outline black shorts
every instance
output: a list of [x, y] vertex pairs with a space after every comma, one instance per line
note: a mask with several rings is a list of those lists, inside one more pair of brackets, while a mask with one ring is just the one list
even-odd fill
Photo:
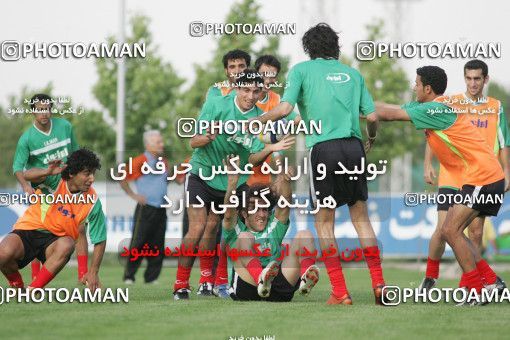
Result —
[[[445, 200], [440, 200], [438, 204], [437, 205], [437, 211], [448, 211], [448, 210], [453, 204], [453, 198], [452, 200], [444, 199]], [[458, 194], [459, 194], [459, 190], [451, 188], [439, 188], [438, 193], [438, 197], [439, 195], [449, 197], [447, 196], [453, 197], [453, 195]]]
[[[472, 202], [464, 205], [480, 212], [479, 216], [496, 216], [502, 204], [504, 193], [505, 180], [503, 179], [496, 182], [483, 186], [463, 185], [460, 193], [463, 197], [467, 196], [471, 197]], [[477, 198], [481, 199], [477, 203]]]
[[13, 230], [11, 233], [18, 235], [21, 239], [23, 244], [24, 250], [24, 257], [17, 261], [19, 269], [23, 268], [33, 260], [36, 258], [43, 264], [46, 260], [45, 252], [48, 246], [49, 246], [59, 238], [59, 237], [51, 233], [34, 230]]
[[[355, 166], [361, 169], [361, 161], [365, 156], [365, 152], [361, 140], [355, 137], [335, 139], [319, 143], [313, 146], [310, 150], [309, 158], [310, 174], [310, 196], [314, 207], [318, 199], [322, 201], [325, 197], [332, 196], [336, 201], [338, 207], [348, 203], [349, 207], [359, 201], [366, 201], [368, 197], [367, 179], [365, 173], [353, 175], [351, 174], [335, 174], [335, 171], [341, 170], [338, 164], [340, 162], [349, 170], [353, 170]], [[316, 179], [322, 175], [317, 171], [317, 167], [320, 163], [324, 164], [326, 173], [325, 178], [321, 180]]]
[[232, 282], [230, 290], [230, 295], [233, 300], [245, 301], [249, 300], [256, 301], [285, 302], [291, 301], [295, 292], [299, 287], [299, 279], [294, 287], [289, 283], [280, 270], [278, 274], [274, 279], [272, 283], [270, 295], [266, 298], [263, 298], [258, 295], [257, 287], [245, 282], [235, 271], [233, 267], [232, 269], [233, 273]]
[[[185, 192], [188, 192], [189, 198], [189, 204], [199, 204], [201, 203], [196, 196], [200, 197], [204, 203], [207, 209], [209, 210], [211, 203], [215, 203], [215, 208], [224, 203], [225, 191], [218, 190], [211, 187], [203, 180], [197, 175], [190, 173], [186, 179], [185, 188]], [[236, 195], [242, 195], [242, 191], [249, 187], [245, 184], [242, 184], [236, 191]]]

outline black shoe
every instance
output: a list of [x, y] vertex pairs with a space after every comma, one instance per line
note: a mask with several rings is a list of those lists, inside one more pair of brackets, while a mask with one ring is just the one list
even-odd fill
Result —
[[174, 300], [188, 300], [189, 298], [189, 294], [191, 291], [191, 290], [186, 288], [182, 288], [175, 291], [174, 290], [173, 297], [174, 295]]
[[498, 275], [497, 278], [495, 285], [496, 285], [496, 288], [500, 296], [502, 294], [505, 288], [507, 288], [505, 281], [503, 281]]
[[435, 287], [437, 280], [432, 278], [425, 277], [419, 287], [419, 289], [420, 291], [432, 289], [434, 287]]
[[197, 290], [197, 295], [206, 296], [213, 296], [213, 286], [212, 284], [208, 282], [203, 282], [199, 287], [198, 292]]

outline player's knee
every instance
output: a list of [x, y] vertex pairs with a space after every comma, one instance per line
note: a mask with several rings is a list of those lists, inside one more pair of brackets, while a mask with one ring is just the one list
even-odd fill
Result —
[[0, 248], [0, 266], [4, 266], [6, 263], [10, 262], [12, 256], [12, 252], [8, 251], [10, 250], [5, 247], [1, 247], [3, 248]]
[[70, 237], [63, 237], [58, 240], [57, 249], [56, 249], [58, 253], [59, 254], [63, 257], [68, 257], [74, 252], [75, 246], [75, 241]]
[[204, 234], [204, 236], [211, 237], [215, 237], [218, 232], [218, 225], [217, 223], [211, 224], [213, 223], [208, 223], [208, 224], [205, 229]]
[[241, 247], [253, 244], [255, 241], [255, 237], [249, 232], [241, 232], [238, 236], [238, 245]]
[[190, 227], [185, 237], [188, 240], [200, 240], [202, 237], [204, 233], [204, 229], [199, 227], [193, 228]]
[[469, 238], [474, 241], [477, 241], [481, 239], [483, 234], [482, 230], [478, 229], [469, 229], [468, 234], [469, 234]]
[[445, 240], [449, 240], [453, 238], [456, 232], [455, 228], [454, 226], [450, 224], [444, 223], [442, 227], [441, 228], [441, 237]]

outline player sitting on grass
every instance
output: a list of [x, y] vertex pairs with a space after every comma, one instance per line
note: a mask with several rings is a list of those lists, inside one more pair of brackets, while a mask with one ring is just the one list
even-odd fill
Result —
[[100, 169], [100, 161], [94, 153], [84, 148], [71, 153], [65, 167], [60, 167], [62, 161], [51, 161], [47, 169], [33, 168], [25, 171], [25, 177], [32, 182], [42, 181], [45, 177], [60, 174], [62, 178], [53, 193], [55, 203], [49, 204], [43, 199], [29, 207], [14, 225], [14, 230], [5, 237], [0, 244], [0, 269], [7, 279], [11, 287], [24, 288], [24, 283], [19, 270], [36, 258], [40, 260], [43, 265], [38, 275], [31, 283], [28, 288], [42, 288], [53, 279], [68, 261], [75, 248], [75, 243], [79, 233], [83, 234], [86, 229], [85, 224], [88, 223], [91, 241], [94, 245], [93, 257], [90, 269], [84, 276], [83, 280], [92, 291], [100, 286], [98, 275], [100, 264], [106, 247], [106, 232], [105, 219], [100, 202], [95, 191], [91, 186], [94, 181], [95, 170]]
[[[290, 207], [282, 208], [278, 206], [271, 212], [268, 207], [259, 207], [265, 203], [263, 198], [270, 189], [264, 186], [252, 186], [246, 192], [246, 206], [230, 207], [225, 212], [223, 222], [224, 238], [231, 251], [235, 249], [241, 252], [250, 250], [256, 252], [257, 244], [259, 250], [269, 256], [243, 256], [229, 258], [229, 269], [232, 274], [230, 288], [231, 297], [235, 300], [261, 300], [285, 302], [292, 300], [296, 289], [303, 295], [307, 295], [319, 280], [319, 270], [315, 263], [315, 258], [312, 254], [315, 250], [314, 240], [311, 232], [306, 230], [299, 231], [290, 246], [288, 256], [281, 259], [283, 253], [281, 245], [289, 226]], [[274, 184], [276, 197], [284, 196], [290, 202], [292, 194], [289, 174], [279, 174]], [[237, 186], [239, 174], [230, 174], [224, 202], [230, 205], [230, 199]], [[226, 164], [229, 164], [229, 170], [234, 170], [232, 157], [227, 157]], [[307, 257], [299, 256], [305, 248], [309, 251]]]

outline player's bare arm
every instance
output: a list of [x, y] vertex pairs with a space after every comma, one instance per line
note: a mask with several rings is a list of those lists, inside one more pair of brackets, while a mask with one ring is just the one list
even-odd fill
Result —
[[380, 102], [376, 102], [376, 111], [368, 116], [367, 117], [367, 121], [370, 121], [374, 119], [373, 114], [377, 115], [377, 119], [384, 121], [410, 121], [411, 119], [406, 111], [401, 108], [401, 107], [397, 105]]
[[270, 154], [274, 152], [286, 150], [290, 148], [295, 142], [295, 137], [287, 136], [277, 143], [273, 144], [266, 144], [263, 150], [256, 153], [251, 154], [249, 158], [249, 162], [255, 167], [263, 163], [263, 162]]
[[23, 171], [16, 171], [14, 174], [17, 180], [21, 186], [24, 192], [28, 194], [33, 194], [34, 192], [34, 190], [29, 182], [25, 179]]
[[95, 291], [97, 289], [101, 287], [99, 277], [99, 271], [102, 260], [106, 247], [106, 241], [103, 241], [94, 245], [94, 247], [91, 264], [90, 268], [86, 274], [84, 275], [83, 280], [87, 286], [91, 291]]
[[[376, 139], [379, 122], [376, 115], [372, 113], [367, 116], [366, 123], [366, 130], [368, 138], [368, 140], [365, 145], [365, 152], [367, 152], [370, 150]], [[367, 117], [369, 116], [370, 118]]]
[[499, 159], [502, 165], [505, 176], [505, 192], [507, 192], [510, 188], [510, 175], [509, 154], [509, 148], [505, 146], [504, 148], [500, 149], [499, 154]]
[[[291, 178], [294, 174], [293, 168], [288, 168], [289, 172], [285, 173], [282, 172], [278, 175], [274, 185], [276, 196], [277, 197], [283, 196], [286, 200], [290, 202], [292, 198]], [[290, 212], [290, 208], [291, 207], [287, 206], [283, 208], [278, 206], [275, 209], [275, 216], [280, 222], [285, 223], [289, 218]]]
[[207, 145], [213, 141], [216, 137], [216, 135], [210, 133], [210, 129], [207, 129], [206, 134], [204, 135], [200, 135], [198, 134], [191, 138], [190, 142], [190, 146], [193, 148], [198, 148], [203, 147]]
[[432, 164], [432, 156], [433, 158], [432, 152], [427, 142], [425, 149], [424, 166], [424, 179], [426, 183], [433, 185], [435, 184], [436, 173]]
[[24, 171], [24, 179], [31, 182], [38, 183], [43, 182], [48, 176], [57, 175], [61, 173], [67, 166], [60, 160], [49, 161], [48, 168], [34, 168]]
[[[233, 228], [237, 222], [237, 209], [234, 207], [228, 207], [224, 215], [223, 222], [223, 227], [228, 230]], [[230, 199], [233, 194], [233, 191], [236, 190], [239, 179], [239, 174], [228, 174], [228, 182], [224, 202], [226, 205], [230, 204]], [[235, 156], [230, 155], [223, 161], [229, 171], [235, 170], [231, 163], [231, 159]], [[238, 159], [235, 164], [239, 167], [240, 162]]]
[[291, 113], [293, 109], [293, 107], [290, 103], [286, 102], [281, 102], [275, 107], [266, 113], [259, 117], [255, 118], [263, 123], [265, 123], [268, 121], [275, 121], [277, 120], [285, 117]]

